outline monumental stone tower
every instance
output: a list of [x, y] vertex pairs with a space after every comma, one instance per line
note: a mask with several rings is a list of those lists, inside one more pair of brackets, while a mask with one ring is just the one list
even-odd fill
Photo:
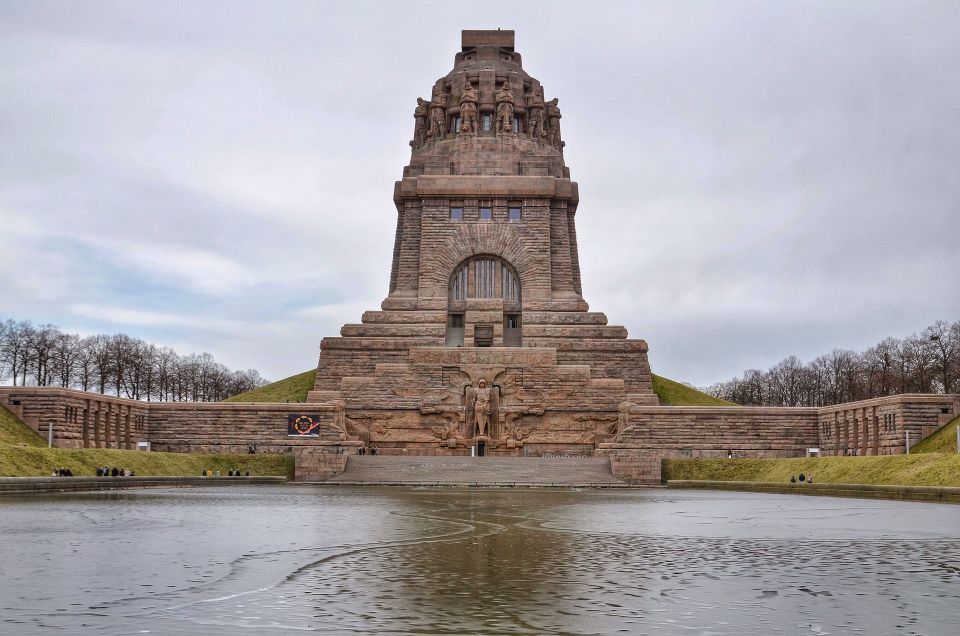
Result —
[[397, 223], [388, 294], [379, 311], [365, 312], [361, 324], [345, 324], [339, 337], [324, 338], [311, 402], [335, 402], [340, 406], [347, 435], [382, 448], [431, 453], [497, 453], [588, 452], [617, 432], [618, 413], [630, 404], [656, 405], [644, 341], [628, 339], [625, 327], [607, 325], [606, 315], [590, 311], [582, 293], [575, 218], [580, 195], [565, 163], [558, 99], [546, 100], [543, 86], [526, 72], [514, 44], [514, 31], [462, 31], [462, 49], [455, 57], [453, 70], [435, 82], [428, 99], [417, 98], [410, 162], [394, 189]]

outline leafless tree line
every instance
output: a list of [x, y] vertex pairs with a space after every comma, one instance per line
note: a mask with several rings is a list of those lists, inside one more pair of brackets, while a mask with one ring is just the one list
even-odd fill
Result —
[[28, 321], [8, 320], [0, 322], [0, 384], [11, 380], [13, 385], [52, 386], [110, 393], [118, 396], [141, 400], [172, 401], [217, 401], [267, 384], [257, 370], [233, 371], [219, 363], [208, 353], [181, 355], [172, 349], [151, 344], [124, 334], [81, 336], [63, 332], [54, 325], [34, 325]]
[[712, 395], [743, 405], [772, 406], [826, 406], [846, 402], [905, 393], [960, 393], [960, 322], [938, 321], [919, 333], [902, 339], [888, 338], [863, 352], [836, 349], [805, 364], [794, 356], [788, 357], [766, 371], [753, 369], [745, 372], [742, 377], [715, 384], [702, 390]]

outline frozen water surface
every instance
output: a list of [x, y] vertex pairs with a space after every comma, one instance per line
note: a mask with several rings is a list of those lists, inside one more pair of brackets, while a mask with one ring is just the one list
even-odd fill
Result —
[[89, 493], [30, 499], [0, 498], [0, 634], [96, 632], [100, 634], [245, 634], [319, 632], [462, 634], [486, 633], [813, 634], [960, 634], [960, 506], [727, 492], [656, 490], [598, 491], [424, 489], [269, 486]]

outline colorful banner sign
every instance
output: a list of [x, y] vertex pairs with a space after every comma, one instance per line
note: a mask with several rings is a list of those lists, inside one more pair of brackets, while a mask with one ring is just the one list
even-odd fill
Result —
[[320, 437], [320, 421], [318, 416], [305, 414], [288, 414], [288, 437]]

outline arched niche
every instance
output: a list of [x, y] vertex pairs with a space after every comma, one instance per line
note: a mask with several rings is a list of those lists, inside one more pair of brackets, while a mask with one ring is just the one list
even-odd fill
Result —
[[507, 261], [495, 255], [479, 254], [465, 259], [454, 268], [449, 280], [447, 337], [446, 342], [448, 346], [461, 346], [465, 343], [464, 335], [467, 324], [468, 301], [476, 299], [497, 299], [503, 301], [503, 325], [479, 323], [472, 325], [474, 346], [491, 346], [495, 344], [506, 346], [521, 346], [521, 319], [522, 283], [516, 269]]

